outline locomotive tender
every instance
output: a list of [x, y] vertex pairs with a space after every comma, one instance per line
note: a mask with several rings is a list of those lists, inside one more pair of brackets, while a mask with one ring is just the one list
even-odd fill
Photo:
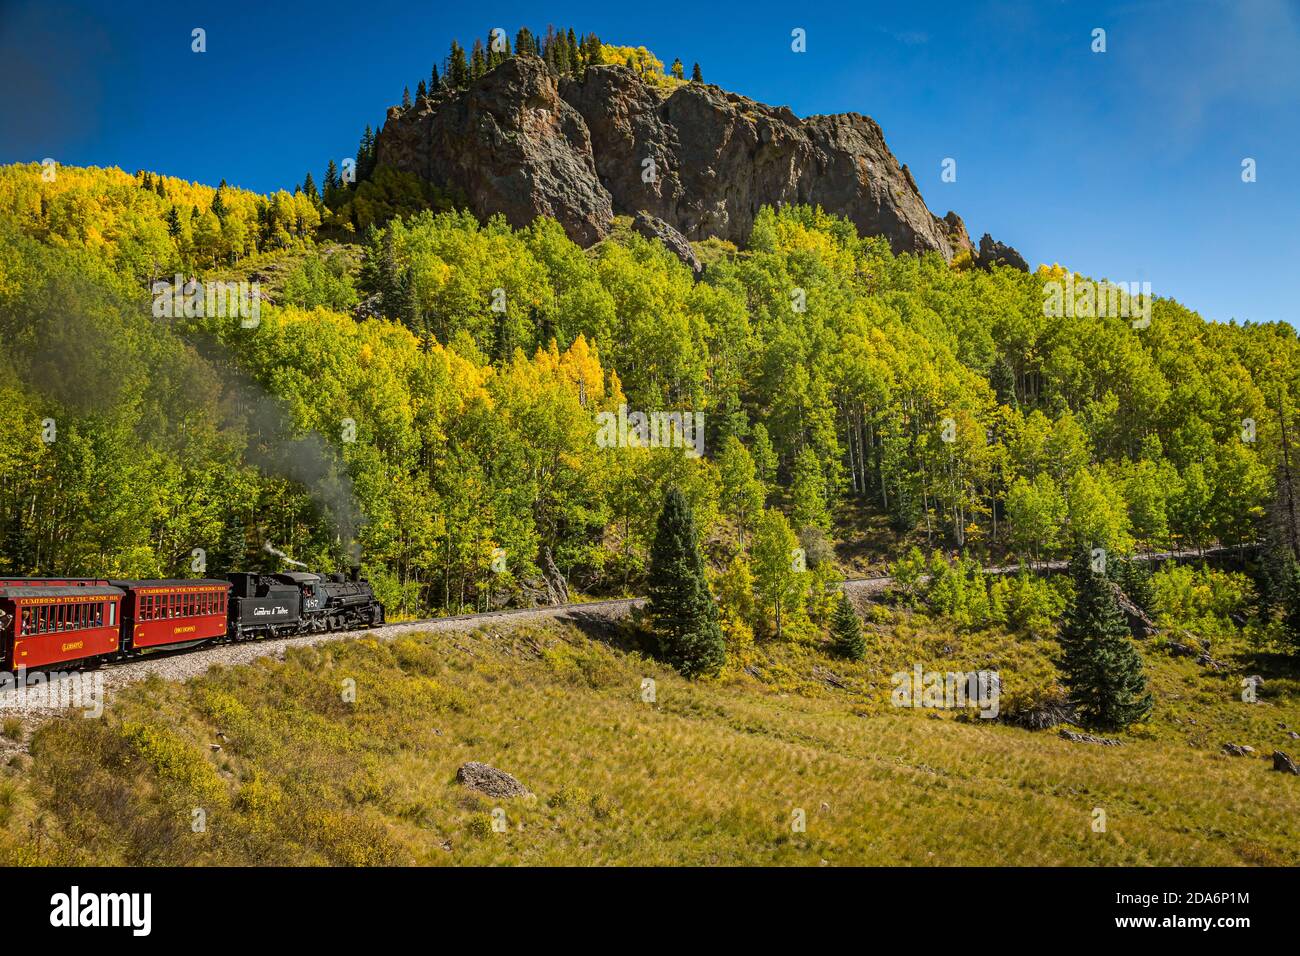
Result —
[[231, 573], [226, 580], [182, 579], [140, 580], [52, 578], [0, 578], [0, 672], [67, 664], [96, 665], [157, 648], [177, 649], [225, 641], [283, 637], [377, 626], [385, 622], [385, 612], [365, 578], [295, 572], [266, 574]]

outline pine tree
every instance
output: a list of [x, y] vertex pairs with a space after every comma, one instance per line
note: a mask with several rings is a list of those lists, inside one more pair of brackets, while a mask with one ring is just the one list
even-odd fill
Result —
[[835, 652], [846, 659], [857, 661], [864, 659], [866, 648], [860, 621], [846, 594], [842, 591], [829, 624]]
[[521, 27], [517, 33], [514, 47], [516, 54], [531, 54], [536, 55], [537, 51], [536, 45], [536, 41], [531, 32], [527, 27]]
[[454, 89], [464, 89], [468, 87], [470, 76], [469, 68], [464, 49], [458, 42], [452, 41], [448, 70], [450, 78], [450, 86]]
[[214, 195], [211, 205], [211, 210], [219, 219], [224, 221], [226, 210], [222, 189], [218, 188]]
[[487, 67], [483, 44], [480, 40], [476, 38], [472, 50], [470, 62], [470, 76], [471, 80], [477, 80], [485, 74]]
[[702, 73], [698, 61], [693, 65], [692, 76], [692, 82], [703, 83]]
[[1104, 729], [1121, 729], [1146, 718], [1152, 709], [1152, 697], [1146, 690], [1141, 658], [1131, 638], [1125, 618], [1117, 603], [1110, 581], [1104, 574], [1093, 571], [1088, 549], [1077, 551], [1070, 567], [1076, 593], [1060, 630], [1063, 678], [1084, 724]]
[[403, 109], [409, 109], [412, 105], [412, 100], [409, 88], [409, 86], [404, 86], [402, 100], [401, 104]]
[[302, 185], [302, 192], [310, 198], [314, 200], [319, 198], [318, 190], [309, 170]]
[[437, 92], [440, 88], [442, 84], [440, 78], [438, 68], [435, 63], [431, 69], [431, 73], [429, 91], [432, 94]]
[[428, 94], [428, 90], [425, 82], [422, 78], [417, 85], [416, 100], [425, 98]]
[[174, 241], [179, 241], [182, 234], [182, 226], [177, 208], [174, 204], [169, 209], [166, 219], [168, 232], [171, 237]]
[[684, 79], [684, 67], [680, 58], [675, 58], [670, 68], [670, 74], [675, 78], [680, 80]]
[[707, 586], [703, 557], [699, 551], [692, 509], [680, 491], [674, 487], [667, 494], [652, 548], [648, 590], [651, 622], [658, 637], [661, 655], [686, 676], [711, 675], [719, 672], [725, 660], [725, 645], [719, 622], [717, 607]]
[[371, 126], [367, 124], [359, 145], [356, 157], [355, 172], [356, 179], [358, 183], [368, 179], [373, 169], [375, 158], [375, 138]]

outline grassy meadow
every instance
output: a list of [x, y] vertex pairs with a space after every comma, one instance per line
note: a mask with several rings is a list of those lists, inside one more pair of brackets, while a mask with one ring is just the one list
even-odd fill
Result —
[[[1231, 665], [1218, 673], [1160, 649], [1160, 638], [1141, 645], [1157, 706], [1151, 723], [1131, 729], [1117, 748], [1069, 742], [1052, 730], [1033, 731], [950, 711], [899, 709], [889, 703], [890, 673], [920, 660], [927, 669], [998, 668], [1004, 674], [1003, 710], [1053, 684], [1053, 643], [991, 632], [952, 634], [919, 614], [876, 608], [870, 615], [870, 650], [865, 663], [844, 663], [811, 644], [759, 644], [715, 681], [688, 681], [636, 650], [643, 637], [636, 625], [581, 622], [336, 642], [233, 668], [219, 668], [182, 685], [149, 679], [118, 693], [104, 719], [56, 718], [37, 726], [7, 720], [4, 733], [28, 741], [0, 772], [0, 862], [44, 864], [799, 865], [1113, 865], [1296, 864], [1300, 859], [1300, 779], [1271, 771], [1267, 756], [1300, 721], [1295, 677], [1266, 670], [1269, 660], [1217, 650]], [[495, 801], [456, 784], [456, 769], [474, 759], [514, 774], [534, 796]], [[1262, 665], [1266, 690], [1257, 704], [1241, 703], [1237, 666]], [[1257, 757], [1228, 757], [1219, 750], [1226, 741], [1257, 747]], [[1105, 811], [1105, 832], [1094, 832], [1095, 807]], [[497, 806], [506, 812], [504, 833], [492, 823]]]

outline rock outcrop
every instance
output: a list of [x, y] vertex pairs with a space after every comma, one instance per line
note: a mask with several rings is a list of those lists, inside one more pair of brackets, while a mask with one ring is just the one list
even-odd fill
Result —
[[703, 266], [688, 240], [679, 232], [661, 219], [640, 211], [634, 216], [633, 229], [645, 238], [657, 240], [661, 242], [675, 255], [697, 276], [703, 272]]
[[457, 769], [456, 781], [468, 788], [492, 797], [507, 798], [528, 795], [530, 791], [510, 774], [480, 762], [467, 762]]
[[481, 219], [501, 212], [514, 227], [523, 227], [540, 215], [560, 220], [571, 239], [586, 246], [607, 235], [613, 214], [610, 197], [597, 178], [588, 129], [580, 114], [559, 96], [556, 83], [541, 61], [531, 56], [513, 57], [478, 80], [468, 91], [421, 98], [409, 109], [391, 107], [376, 143], [376, 162], [393, 166], [461, 195]]
[[982, 268], [989, 269], [995, 264], [1001, 264], [1010, 266], [1024, 272], [1028, 272], [1029, 268], [1027, 263], [1017, 250], [994, 239], [986, 232], [981, 239], [976, 260]]
[[[963, 222], [954, 212], [938, 219], [927, 209], [910, 171], [891, 154], [879, 125], [857, 112], [799, 119], [787, 107], [772, 107], [703, 83], [684, 84], [667, 93], [643, 81], [628, 67], [613, 65], [589, 67], [581, 78], [553, 76], [538, 57], [518, 54], [485, 75], [466, 90], [420, 98], [410, 109], [391, 108], [377, 140], [377, 159], [463, 196], [480, 218], [501, 212], [516, 227], [544, 214], [556, 218], [573, 240], [587, 245], [607, 235], [614, 215], [646, 214], [637, 229], [680, 247], [655, 221], [689, 241], [713, 237], [744, 243], [761, 207], [803, 202], [851, 219], [862, 234], [885, 236], [895, 253], [938, 251], [948, 260], [961, 248], [975, 253]], [[1000, 244], [994, 250], [1001, 261], [1024, 260]]]
[[1144, 639], [1158, 633], [1158, 628], [1152, 620], [1135, 602], [1131, 600], [1118, 584], [1112, 582], [1111, 587], [1117, 604], [1124, 615], [1131, 632], [1135, 638]]

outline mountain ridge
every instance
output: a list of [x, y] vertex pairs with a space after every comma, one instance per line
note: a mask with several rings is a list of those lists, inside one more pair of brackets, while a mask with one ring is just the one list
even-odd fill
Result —
[[574, 241], [588, 246], [610, 234], [614, 217], [642, 215], [671, 249], [711, 237], [745, 242], [759, 208], [798, 203], [816, 205], [852, 221], [862, 234], [884, 236], [895, 253], [939, 252], [947, 261], [964, 252], [983, 266], [996, 260], [980, 253], [991, 249], [999, 261], [1026, 268], [1016, 252], [986, 235], [977, 249], [955, 211], [938, 218], [926, 206], [910, 170], [892, 154], [876, 121], [860, 113], [820, 114], [800, 119], [786, 106], [771, 106], [702, 82], [682, 83], [669, 92], [644, 81], [629, 67], [614, 64], [590, 65], [580, 77], [555, 75], [539, 57], [517, 53], [462, 90], [442, 90], [419, 98], [409, 107], [391, 106], [376, 141], [376, 161], [462, 194], [479, 218], [501, 213], [515, 227], [524, 227], [539, 215], [555, 217]]

